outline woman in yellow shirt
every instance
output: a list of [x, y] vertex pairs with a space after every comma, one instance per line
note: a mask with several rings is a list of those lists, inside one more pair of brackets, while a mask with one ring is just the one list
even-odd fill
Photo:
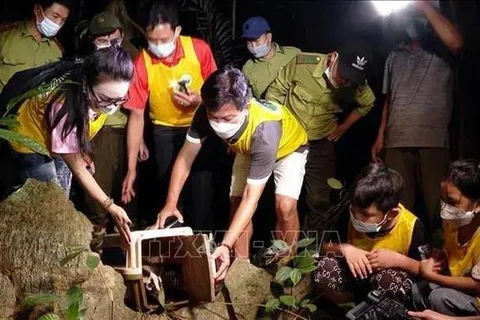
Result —
[[443, 254], [420, 262], [420, 277], [427, 281], [416, 284], [413, 291], [414, 303], [415, 308], [421, 310], [428, 308], [446, 315], [455, 316], [471, 316], [480, 315], [479, 299], [480, 295], [480, 227], [480, 173], [479, 162], [475, 160], [459, 160], [451, 164], [440, 186], [441, 204], [441, 210], [440, 215], [442, 219], [444, 240]]
[[104, 193], [90, 173], [95, 169], [89, 156], [91, 152], [90, 141], [101, 128], [108, 114], [112, 114], [124, 103], [133, 74], [133, 64], [129, 56], [123, 49], [115, 47], [97, 51], [64, 72], [52, 71], [57, 67], [61, 69], [62, 61], [50, 68], [42, 69], [42, 72], [60, 73], [62, 76], [46, 81], [47, 91], [26, 99], [18, 109], [16, 117], [19, 124], [15, 130], [19, 133], [32, 139], [49, 150], [50, 157], [39, 154], [18, 143], [10, 142], [14, 155], [20, 167], [22, 179], [33, 178], [42, 181], [51, 181], [57, 183], [68, 197], [73, 173], [85, 190], [111, 214], [122, 236], [128, 241], [130, 220], [124, 210], [115, 204], [111, 198]]

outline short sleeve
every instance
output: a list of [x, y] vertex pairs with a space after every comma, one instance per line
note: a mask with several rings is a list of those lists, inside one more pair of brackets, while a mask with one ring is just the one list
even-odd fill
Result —
[[[72, 154], [80, 152], [80, 148], [78, 142], [77, 131], [75, 127], [64, 137], [62, 137], [64, 128], [66, 123], [66, 114], [59, 122], [56, 127], [52, 129], [50, 139], [50, 151], [57, 154]], [[51, 111], [49, 116], [49, 120], [51, 123], [54, 119], [56, 113], [62, 108], [63, 104], [59, 103], [53, 103]]]
[[141, 52], [137, 57], [134, 62], [134, 74], [128, 93], [129, 97], [129, 101], [125, 102], [124, 108], [129, 109], [138, 109], [143, 110], [145, 107], [149, 96], [149, 92], [148, 79], [143, 53]]
[[413, 229], [411, 242], [408, 254], [408, 257], [418, 261], [428, 258], [430, 252], [425, 233], [425, 228], [418, 218]]
[[277, 121], [271, 121], [260, 124], [256, 129], [252, 138], [251, 155], [251, 160], [249, 172], [247, 179], [247, 183], [257, 185], [266, 183], [273, 171], [276, 160], [276, 156], [280, 139], [281, 138], [282, 128], [281, 123]]
[[200, 39], [192, 38], [193, 46], [199, 60], [201, 67], [202, 76], [204, 80], [210, 76], [213, 72], [217, 70], [217, 66], [213, 55], [209, 45], [204, 41]]
[[364, 116], [373, 108], [375, 100], [375, 96], [373, 92], [369, 86], [367, 82], [363, 85], [358, 87], [356, 91], [356, 94], [355, 99], [358, 105], [359, 106], [355, 109], [363, 116]]
[[191, 124], [186, 137], [187, 141], [194, 143], [199, 143], [209, 135], [213, 133], [213, 130], [210, 125], [207, 117], [205, 105], [201, 104], [197, 109], [192, 120]]
[[393, 52], [391, 52], [387, 58], [386, 63], [385, 61], [384, 73], [383, 82], [382, 93], [386, 95], [390, 95], [391, 85], [392, 68]]

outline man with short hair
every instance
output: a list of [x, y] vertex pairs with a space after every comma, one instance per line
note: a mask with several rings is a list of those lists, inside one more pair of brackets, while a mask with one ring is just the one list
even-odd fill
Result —
[[[327, 183], [328, 179], [335, 176], [335, 154], [334, 145], [351, 126], [370, 111], [373, 106], [375, 98], [372, 91], [366, 82], [366, 71], [372, 60], [371, 50], [362, 42], [352, 42], [329, 54], [307, 53], [301, 53], [294, 59], [289, 62], [269, 88], [265, 99], [284, 104], [291, 109], [307, 131], [310, 149], [306, 166], [305, 183], [308, 210], [305, 220], [304, 229], [322, 232], [328, 219], [327, 212], [330, 206], [330, 188]], [[343, 122], [338, 123], [336, 118], [348, 100], [343, 96], [350, 96], [357, 106], [346, 118]]]
[[55, 36], [64, 24], [69, 15], [70, 1], [66, 0], [40, 0], [35, 3], [33, 10], [33, 17], [29, 20], [10, 24], [1, 28], [0, 39], [0, 92], [8, 81], [16, 72], [36, 67], [59, 60], [62, 56], [63, 50], [55, 38]]
[[216, 250], [213, 255], [222, 262], [215, 278], [221, 279], [225, 277], [229, 264], [230, 252], [234, 248], [236, 257], [249, 259], [249, 241], [253, 231], [251, 220], [269, 177], [273, 174], [275, 183], [275, 196], [277, 219], [275, 238], [285, 240], [290, 246], [290, 253], [294, 253], [299, 231], [299, 222], [297, 208], [297, 201], [301, 191], [308, 151], [307, 134], [293, 114], [286, 107], [267, 101], [259, 101], [251, 97], [251, 93], [247, 82], [240, 70], [230, 67], [225, 67], [213, 73], [206, 81], [201, 91], [203, 101], [196, 113], [183, 146], [175, 162], [168, 194], [167, 203], [160, 213], [155, 228], [164, 227], [165, 220], [171, 216], [183, 218], [177, 208], [178, 196], [189, 174], [191, 166], [209, 135], [217, 135], [237, 154], [233, 165], [230, 191], [231, 201], [231, 223], [220, 246]]
[[[161, 185], [159, 198], [163, 202], [166, 194], [166, 190], [173, 162], [181, 148], [196, 109], [201, 102], [200, 89], [207, 77], [216, 70], [216, 64], [209, 46], [203, 40], [180, 35], [182, 28], [179, 23], [178, 10], [173, 2], [155, 1], [147, 12], [144, 24], [149, 48], [143, 50], [135, 61], [135, 76], [129, 92], [130, 100], [125, 106], [130, 112], [127, 128], [128, 169], [123, 185], [122, 198], [127, 203], [135, 196], [132, 188], [136, 177], [136, 163], [143, 136], [145, 105], [149, 100], [149, 118], [153, 123], [154, 152], [158, 175]], [[185, 209], [189, 203], [191, 210], [187, 216], [191, 217], [188, 222], [195, 230], [211, 230], [213, 222], [211, 211], [212, 193], [211, 170], [208, 166], [209, 162], [199, 156], [192, 171], [191, 182], [191, 192], [182, 199]]]
[[244, 24], [242, 28], [242, 37], [246, 42], [247, 48], [253, 57], [245, 63], [242, 70], [250, 83], [254, 97], [258, 99], [263, 99], [268, 87], [275, 79], [284, 66], [292, 60], [300, 51], [298, 48], [279, 45], [272, 40], [272, 36], [271, 29], [266, 19], [262, 17], [256, 16], [248, 19]]
[[421, 194], [421, 200], [427, 214], [423, 222], [427, 225], [434, 220], [440, 195], [438, 186], [450, 163], [449, 136], [449, 127], [453, 105], [453, 93], [454, 73], [452, 67], [463, 46], [463, 38], [457, 28], [433, 6], [427, 1], [413, 1], [415, 11], [406, 18], [405, 29], [406, 40], [390, 53], [385, 64], [383, 91], [385, 98], [381, 122], [376, 141], [372, 149], [372, 160], [376, 159], [382, 148], [385, 148], [385, 163], [399, 172], [405, 180], [405, 187], [402, 201], [408, 209], [414, 210], [416, 195]]

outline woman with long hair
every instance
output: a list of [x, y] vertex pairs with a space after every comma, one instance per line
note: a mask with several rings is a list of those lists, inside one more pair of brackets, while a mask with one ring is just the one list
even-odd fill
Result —
[[10, 142], [21, 171], [22, 179], [33, 178], [42, 181], [52, 181], [58, 184], [68, 197], [73, 174], [86, 191], [110, 213], [124, 239], [129, 242], [129, 226], [131, 222], [125, 211], [112, 200], [98, 185], [91, 173], [94, 169], [90, 156], [91, 150], [90, 141], [101, 128], [108, 114], [114, 113], [127, 99], [127, 93], [133, 74], [133, 64], [127, 53], [120, 48], [114, 47], [96, 51], [79, 63], [69, 64], [67, 70], [62, 70], [62, 62], [42, 72], [51, 72], [61, 76], [50, 79], [42, 87], [48, 87], [45, 91], [28, 98], [22, 103], [17, 112], [17, 120], [19, 124], [15, 131], [34, 140], [48, 149], [50, 157], [35, 152], [21, 144]]

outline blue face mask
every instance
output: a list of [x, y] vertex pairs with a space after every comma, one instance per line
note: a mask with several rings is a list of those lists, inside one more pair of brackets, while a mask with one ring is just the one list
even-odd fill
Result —
[[270, 45], [266, 45], [268, 44], [266, 43], [263, 44], [258, 46], [252, 47], [248, 46], [248, 49], [252, 55], [256, 58], [261, 58], [267, 55], [270, 50]]

